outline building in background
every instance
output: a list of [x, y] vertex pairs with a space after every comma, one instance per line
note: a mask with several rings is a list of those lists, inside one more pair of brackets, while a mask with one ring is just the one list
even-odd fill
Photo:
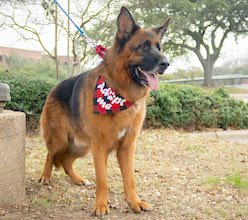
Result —
[[[0, 46], [0, 65], [7, 67], [6, 59], [7, 57], [12, 56], [17, 56], [22, 58], [29, 59], [35, 61], [46, 59], [47, 59], [51, 58], [47, 55], [43, 55], [45, 54], [41, 51], [31, 50], [15, 48]], [[67, 60], [67, 56], [58, 56], [59, 63], [65, 65], [69, 64], [68, 63]], [[73, 59], [71, 56], [70, 58], [71, 62]]]

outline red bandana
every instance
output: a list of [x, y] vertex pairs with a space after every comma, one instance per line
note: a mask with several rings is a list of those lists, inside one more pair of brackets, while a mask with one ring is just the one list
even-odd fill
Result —
[[93, 112], [96, 114], [113, 114], [126, 109], [132, 106], [134, 104], [133, 103], [124, 99], [123, 97], [116, 93], [114, 89], [107, 86], [107, 84], [103, 77], [104, 76], [99, 76], [94, 92], [93, 103]]

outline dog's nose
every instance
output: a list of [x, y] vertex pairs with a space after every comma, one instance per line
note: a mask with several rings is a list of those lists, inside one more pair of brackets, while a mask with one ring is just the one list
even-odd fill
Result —
[[160, 61], [159, 65], [161, 69], [165, 69], [163, 70], [168, 69], [166, 68], [170, 65], [167, 59], [162, 59], [164, 60]]

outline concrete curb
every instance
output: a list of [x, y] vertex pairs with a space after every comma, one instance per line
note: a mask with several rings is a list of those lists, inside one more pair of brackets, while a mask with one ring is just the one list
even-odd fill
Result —
[[248, 144], [248, 130], [232, 130], [230, 131], [223, 131], [209, 132], [195, 133], [191, 134], [196, 137], [204, 137], [212, 139], [218, 139], [223, 140], [240, 143]]

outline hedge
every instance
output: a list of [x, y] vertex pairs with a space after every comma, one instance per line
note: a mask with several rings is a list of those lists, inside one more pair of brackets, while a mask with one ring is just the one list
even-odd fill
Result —
[[207, 91], [201, 88], [188, 85], [163, 84], [158, 91], [152, 92], [148, 103], [147, 112], [147, 120], [148, 126], [159, 127], [174, 127], [188, 129], [200, 129], [204, 127], [215, 128], [220, 128], [227, 129], [228, 127], [239, 128], [248, 128], [248, 104], [246, 104], [242, 101], [233, 99], [223, 88], [218, 89], [213, 92]]
[[31, 79], [21, 76], [11, 76], [4, 73], [0, 73], [0, 82], [3, 82], [9, 84], [11, 91], [11, 101], [7, 103], [6, 108], [8, 109], [25, 112], [28, 120], [32, 118], [38, 120], [38, 119], [47, 96], [49, 92], [54, 85], [39, 79]]
[[[199, 87], [184, 85], [162, 84], [157, 92], [151, 92], [147, 105], [147, 115], [146, 122], [149, 127], [171, 127], [187, 129], [216, 128], [220, 128], [227, 129], [228, 127], [241, 128], [248, 128], [248, 105], [241, 101], [233, 99], [223, 88], [218, 89], [213, 92], [206, 91]], [[11, 88], [11, 101], [7, 103], [7, 109], [22, 111], [27, 114], [27, 119], [34, 118], [38, 120], [40, 114], [46, 98], [49, 92], [54, 85], [43, 80], [39, 79], [31, 79], [20, 76], [9, 76], [0, 72], [0, 82], [4, 82], [9, 84]]]

